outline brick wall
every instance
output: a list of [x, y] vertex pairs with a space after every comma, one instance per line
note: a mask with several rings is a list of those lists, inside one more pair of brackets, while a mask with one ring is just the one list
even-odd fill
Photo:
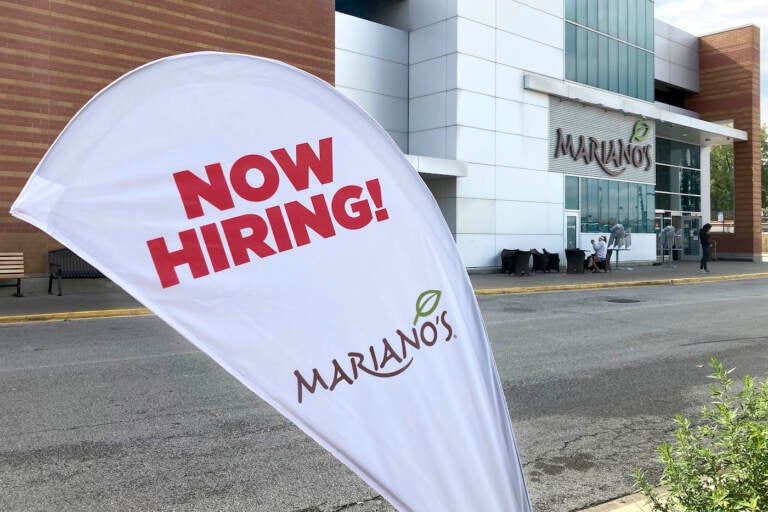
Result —
[[334, 0], [155, 0], [151, 2], [126, 0], [15, 0], [0, 2], [4, 14], [0, 18], [0, 172], [0, 252], [24, 251], [28, 273], [47, 272], [47, 250], [61, 245], [35, 228], [11, 217], [8, 211], [29, 176], [47, 149], [72, 116], [98, 91], [126, 72], [145, 63], [168, 55], [207, 50], [237, 52], [272, 58], [289, 63], [332, 83], [334, 79]]
[[749, 141], [734, 143], [735, 173], [735, 232], [731, 234], [717, 234], [719, 256], [759, 260], [762, 253], [762, 240], [760, 212], [761, 185], [760, 134], [760, 59], [759, 28], [754, 25], [700, 37], [700, 93], [687, 98], [686, 107], [701, 114], [702, 119], [709, 121], [733, 120], [734, 128], [747, 131]]

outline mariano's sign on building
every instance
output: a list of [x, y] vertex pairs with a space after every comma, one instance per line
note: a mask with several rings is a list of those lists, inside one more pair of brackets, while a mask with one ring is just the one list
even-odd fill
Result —
[[550, 112], [550, 148], [549, 169], [553, 171], [598, 178], [612, 177], [629, 181], [655, 183], [655, 126], [651, 121], [584, 105], [579, 103], [552, 98]]

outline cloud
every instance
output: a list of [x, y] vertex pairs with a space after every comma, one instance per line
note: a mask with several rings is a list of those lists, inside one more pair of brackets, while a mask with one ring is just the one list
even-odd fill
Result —
[[761, 59], [761, 123], [768, 123], [768, 2], [764, 0], [743, 0], [728, 2], [720, 0], [655, 0], [655, 16], [659, 19], [690, 33], [698, 36], [751, 24], [757, 25], [760, 29]]

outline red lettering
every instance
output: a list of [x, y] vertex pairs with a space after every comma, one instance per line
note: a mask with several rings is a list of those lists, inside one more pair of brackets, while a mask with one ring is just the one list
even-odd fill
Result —
[[270, 152], [297, 191], [309, 189], [309, 170], [311, 169], [318, 180], [322, 184], [330, 183], [333, 179], [333, 160], [332, 137], [319, 140], [319, 157], [308, 143], [303, 143], [296, 146], [296, 159], [295, 164], [286, 150], [282, 148]]
[[315, 211], [313, 211], [307, 208], [300, 203], [296, 201], [291, 202], [284, 205], [287, 217], [296, 241], [297, 246], [307, 245], [311, 242], [307, 228], [310, 228], [324, 238], [328, 238], [335, 235], [335, 230], [332, 219], [323, 195], [319, 194], [311, 197], [311, 201]]
[[235, 206], [220, 163], [216, 163], [205, 166], [208, 179], [207, 182], [188, 170], [180, 171], [173, 174], [174, 179], [181, 198], [188, 219], [199, 217], [204, 214], [201, 202], [201, 197], [220, 210], [230, 209]]
[[273, 233], [276, 245], [279, 252], [283, 252], [293, 248], [292, 242], [288, 232], [284, 217], [283, 217], [281, 208], [277, 206], [266, 208], [265, 212]]
[[209, 273], [200, 244], [194, 229], [178, 232], [182, 248], [175, 251], [169, 251], [164, 238], [160, 237], [146, 242], [163, 289], [180, 283], [175, 268], [183, 264], [188, 264], [193, 278], [205, 277]]
[[[340, 188], [333, 197], [331, 205], [334, 217], [341, 226], [347, 229], [354, 230], [363, 228], [371, 222], [373, 216], [368, 200], [353, 201], [350, 205], [349, 201], [353, 199], [359, 199], [363, 191], [361, 186], [351, 185]], [[347, 203], [353, 215], [350, 215], [347, 211]]]
[[[279, 176], [276, 168], [272, 162], [265, 157], [260, 155], [245, 155], [237, 160], [233, 165], [230, 172], [230, 180], [233, 188], [238, 195], [244, 199], [255, 202], [263, 201], [272, 197], [277, 190], [279, 185]], [[263, 180], [262, 184], [257, 187], [252, 186], [247, 179], [248, 172], [252, 170], [257, 170], [261, 173]]]
[[[269, 227], [262, 217], [255, 214], [246, 214], [222, 221], [221, 225], [231, 253], [234, 264], [239, 265], [250, 262], [250, 258], [248, 254], [249, 250], [253, 251], [256, 255], [262, 258], [276, 254], [276, 251], [266, 244], [265, 240], [269, 233]], [[243, 232], [247, 230], [250, 230], [250, 235]]]
[[213, 270], [216, 272], [230, 268], [230, 264], [218, 229], [216, 224], [202, 225], [200, 229], [203, 240], [209, 255]]

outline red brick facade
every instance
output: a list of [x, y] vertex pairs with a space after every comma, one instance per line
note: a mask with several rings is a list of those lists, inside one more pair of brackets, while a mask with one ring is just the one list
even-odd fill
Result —
[[722, 256], [759, 260], [763, 252], [760, 211], [761, 197], [760, 114], [760, 59], [759, 28], [754, 25], [705, 36], [700, 38], [700, 93], [687, 98], [686, 106], [701, 114], [702, 119], [713, 122], [732, 120], [734, 128], [747, 131], [749, 141], [734, 143], [735, 174], [735, 234], [714, 234], [718, 241], [718, 254]]
[[168, 55], [205, 50], [227, 51], [263, 56], [286, 62], [334, 83], [334, 0], [162, 0], [144, 1], [122, 0], [14, 0], [3, 3], [3, 14], [0, 18], [0, 156], [0, 252], [24, 251], [28, 273], [47, 272], [47, 250], [61, 245], [35, 228], [8, 215], [11, 204], [46, 150], [73, 115], [98, 91], [126, 72], [145, 63]]

